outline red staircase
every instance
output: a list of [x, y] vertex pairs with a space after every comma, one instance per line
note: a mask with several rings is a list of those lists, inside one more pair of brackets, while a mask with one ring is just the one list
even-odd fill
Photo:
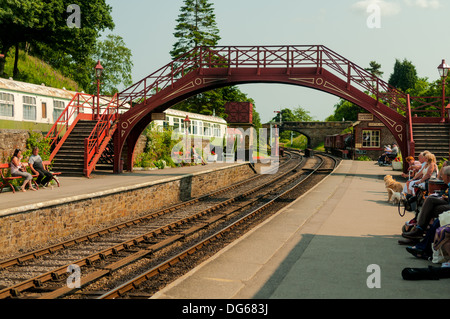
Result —
[[50, 158], [53, 162], [53, 169], [61, 172], [66, 176], [84, 176], [89, 177], [99, 161], [111, 163], [111, 152], [104, 151], [111, 149], [112, 137], [116, 129], [117, 120], [119, 115], [119, 111], [117, 95], [115, 95], [111, 98], [105, 97], [100, 97], [98, 110], [101, 114], [97, 116], [97, 96], [81, 93], [77, 93], [69, 103], [52, 127], [46, 137], [50, 138], [52, 151]]

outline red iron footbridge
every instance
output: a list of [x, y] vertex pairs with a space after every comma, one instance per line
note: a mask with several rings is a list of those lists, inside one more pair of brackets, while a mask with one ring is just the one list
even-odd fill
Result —
[[[414, 97], [407, 95], [371, 73], [323, 45], [300, 45], [296, 46], [241, 46], [197, 47], [112, 97], [100, 97], [81, 93], [77, 93], [56, 122], [47, 136], [52, 140], [53, 151], [51, 157], [56, 163], [59, 157], [64, 158], [64, 144], [69, 143], [73, 148], [77, 139], [78, 171], [88, 177], [99, 163], [109, 163], [115, 173], [121, 173], [124, 168], [132, 170], [134, 148], [141, 133], [152, 120], [152, 114], [160, 113], [187, 98], [208, 90], [227, 86], [250, 83], [279, 83], [307, 87], [329, 93], [356, 104], [374, 115], [389, 129], [395, 138], [403, 154], [414, 154], [415, 148], [413, 129], [415, 123], [449, 123], [444, 97]], [[84, 112], [85, 108], [92, 110], [91, 114]]]

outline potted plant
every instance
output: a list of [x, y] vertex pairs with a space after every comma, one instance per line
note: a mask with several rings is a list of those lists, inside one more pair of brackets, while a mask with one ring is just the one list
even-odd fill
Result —
[[403, 162], [401, 157], [399, 156], [397, 156], [392, 162], [392, 169], [398, 171], [396, 170], [401, 171], [403, 170]]
[[213, 150], [209, 156], [208, 154], [208, 159], [207, 157], [208, 162], [216, 162], [217, 160], [217, 153], [216, 155], [214, 151]]

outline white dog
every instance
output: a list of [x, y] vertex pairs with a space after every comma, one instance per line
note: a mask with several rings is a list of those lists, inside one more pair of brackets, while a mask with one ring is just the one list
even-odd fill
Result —
[[388, 194], [388, 202], [392, 202], [394, 204], [398, 204], [401, 198], [401, 194], [400, 192], [396, 192], [390, 188], [387, 188]]

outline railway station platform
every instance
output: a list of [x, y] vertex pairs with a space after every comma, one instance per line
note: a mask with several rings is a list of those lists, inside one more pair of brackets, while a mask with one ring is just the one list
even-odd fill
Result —
[[408, 212], [401, 218], [395, 205], [388, 203], [383, 178], [386, 174], [392, 175], [400, 181], [400, 172], [368, 162], [344, 160], [336, 171], [304, 195], [197, 267], [153, 296], [154, 299], [407, 299], [448, 298], [449, 280], [437, 280], [407, 281], [402, 279], [401, 272], [405, 267], [425, 268], [430, 265], [441, 267], [431, 262], [413, 257], [398, 241], [401, 237], [401, 226], [413, 216]]
[[53, 186], [37, 191], [32, 191], [28, 190], [24, 192], [17, 191], [13, 194], [12, 192], [4, 192], [0, 194], [0, 216], [16, 212], [41, 208], [41, 207], [55, 205], [67, 202], [82, 200], [111, 193], [119, 192], [160, 183], [165, 183], [182, 178], [187, 176], [199, 174], [206, 174], [213, 171], [227, 168], [241, 164], [233, 163], [209, 163], [205, 166], [199, 165], [176, 168], [169, 168], [154, 170], [135, 170], [132, 172], [125, 172], [119, 175], [107, 172], [93, 172], [91, 178], [81, 177], [71, 177], [62, 175], [58, 176], [61, 187]]
[[255, 175], [257, 170], [244, 162], [234, 162], [232, 163], [209, 163], [205, 166], [199, 165], [146, 171], [138, 170], [117, 175], [105, 172], [94, 172], [89, 179], [82, 177], [72, 177], [60, 175], [60, 187], [48, 187], [37, 191], [15, 192], [0, 192], [0, 260], [19, 256], [28, 251], [47, 246], [92, 232], [104, 227], [135, 219], [154, 211], [197, 197], [208, 194], [238, 182], [243, 181]]

